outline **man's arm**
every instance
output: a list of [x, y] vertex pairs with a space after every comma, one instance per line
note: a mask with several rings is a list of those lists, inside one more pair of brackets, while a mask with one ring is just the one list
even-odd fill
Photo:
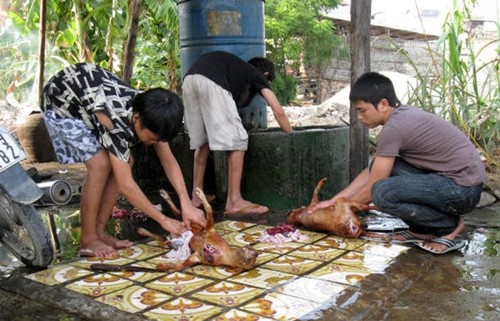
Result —
[[129, 164], [121, 160], [109, 152], [111, 165], [113, 169], [113, 174], [117, 184], [120, 194], [124, 196], [134, 207], [143, 212], [149, 217], [153, 219], [160, 224], [162, 228], [171, 233], [177, 235], [182, 234], [185, 230], [180, 221], [172, 219], [166, 216], [153, 205], [146, 196], [133, 178], [131, 168]]
[[167, 142], [159, 142], [153, 145], [162, 165], [163, 168], [168, 178], [179, 198], [184, 223], [190, 228], [190, 222], [201, 224], [199, 225], [205, 226], [206, 222], [203, 211], [193, 206], [190, 200], [189, 194], [188, 194], [184, 179], [181, 169]]
[[289, 119], [275, 95], [273, 91], [267, 88], [263, 88], [261, 92], [262, 95], [272, 110], [276, 120], [284, 132], [290, 133], [292, 132], [292, 128], [289, 122]]
[[395, 157], [379, 156], [375, 158], [371, 169], [368, 173], [368, 178], [365, 184], [360, 188], [358, 192], [351, 196], [349, 199], [356, 202], [364, 204], [369, 204], [372, 200], [371, 189], [374, 183], [382, 179], [389, 177], [392, 171], [393, 165], [394, 165]]
[[395, 159], [395, 157], [379, 157], [381, 156], [375, 158], [373, 165], [371, 169], [366, 168], [344, 189], [330, 199], [319, 203], [316, 207], [311, 209], [311, 212], [319, 208], [325, 208], [333, 205], [339, 197], [343, 197], [356, 202], [364, 204], [368, 204], [372, 201], [371, 190], [374, 183], [381, 179], [389, 177], [393, 167]]

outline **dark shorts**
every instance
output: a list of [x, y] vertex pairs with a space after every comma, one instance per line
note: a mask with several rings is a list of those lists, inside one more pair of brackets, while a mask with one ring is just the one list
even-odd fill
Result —
[[88, 127], [81, 119], [67, 118], [57, 118], [55, 113], [51, 109], [42, 114], [55, 151], [57, 158], [60, 163], [75, 163], [84, 162], [95, 156], [97, 152], [101, 149], [101, 145], [95, 136]]

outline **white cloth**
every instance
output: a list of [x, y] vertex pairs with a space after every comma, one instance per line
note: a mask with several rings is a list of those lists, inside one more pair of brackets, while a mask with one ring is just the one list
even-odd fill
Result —
[[[170, 251], [166, 254], [167, 258], [173, 260], [177, 260], [182, 261], [187, 259], [191, 254], [191, 250], [189, 246], [189, 243], [192, 237], [193, 237], [193, 233], [190, 231], [186, 231], [179, 237], [171, 240], [173, 246], [175, 244], [177, 245]], [[182, 241], [182, 245], [180, 245], [181, 243]]]
[[302, 234], [298, 228], [294, 231], [289, 233], [282, 234], [284, 233], [279, 233], [272, 235], [268, 234], [265, 230], [259, 239], [260, 242], [264, 242], [276, 244], [287, 242], [295, 241], [302, 242], [308, 239], [308, 237]]

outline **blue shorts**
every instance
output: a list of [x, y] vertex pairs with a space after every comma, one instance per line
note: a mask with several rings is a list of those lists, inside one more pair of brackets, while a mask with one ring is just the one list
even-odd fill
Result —
[[71, 118], [58, 118], [53, 110], [48, 110], [43, 113], [43, 117], [55, 151], [57, 158], [60, 163], [75, 163], [84, 162], [96, 155], [101, 148], [101, 144], [85, 123], [81, 119]]

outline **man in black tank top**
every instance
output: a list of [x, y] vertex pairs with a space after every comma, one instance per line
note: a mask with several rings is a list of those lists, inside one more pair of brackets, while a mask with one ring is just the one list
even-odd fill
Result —
[[274, 77], [274, 67], [271, 61], [265, 58], [258, 57], [246, 62], [233, 54], [216, 50], [201, 56], [190, 68], [187, 72], [183, 83], [183, 97], [185, 108], [185, 120], [190, 139], [190, 148], [195, 150], [192, 203], [196, 206], [200, 206], [200, 201], [194, 192], [194, 188], [198, 187], [202, 189], [206, 165], [210, 150], [221, 151], [228, 151], [228, 193], [225, 208], [225, 214], [230, 215], [263, 214], [270, 210], [265, 206], [252, 203], [242, 197], [240, 188], [243, 168], [244, 155], [248, 145], [248, 136], [238, 113], [238, 109], [247, 106], [256, 95], [261, 95], [272, 109], [278, 123], [284, 132], [292, 132], [288, 118], [272, 90], [270, 84]]

